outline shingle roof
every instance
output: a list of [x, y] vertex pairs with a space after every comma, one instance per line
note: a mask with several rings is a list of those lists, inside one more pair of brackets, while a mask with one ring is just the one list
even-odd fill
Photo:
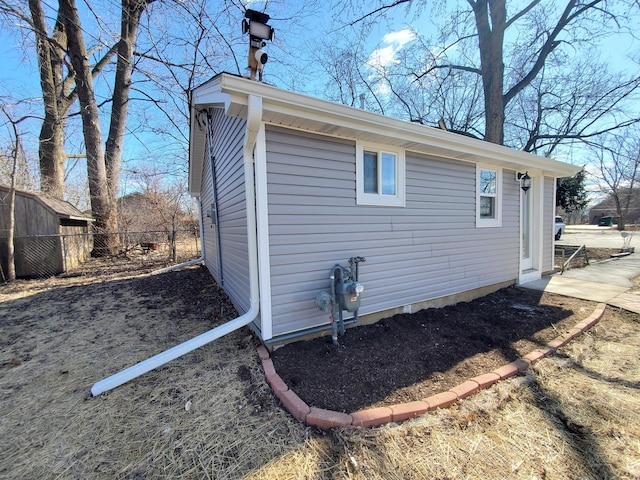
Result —
[[[58, 199], [39, 192], [29, 192], [20, 190], [16, 190], [16, 194], [33, 198], [42, 204], [54, 213], [60, 218], [93, 221], [93, 217], [89, 214], [84, 213], [68, 202], [63, 200]], [[9, 187], [0, 184], [0, 191], [5, 192], [9, 192]]]

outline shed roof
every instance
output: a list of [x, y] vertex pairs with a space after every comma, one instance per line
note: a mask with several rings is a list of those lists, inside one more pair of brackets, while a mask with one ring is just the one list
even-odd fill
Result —
[[[20, 190], [16, 190], [16, 195], [18, 195], [34, 199], [37, 202], [57, 216], [62, 219], [94, 221], [93, 217], [89, 214], [85, 214], [68, 202], [39, 192], [29, 192]], [[7, 193], [9, 191], [9, 187], [0, 184], [0, 191]]]
[[216, 106], [223, 107], [228, 115], [247, 118], [248, 96], [262, 97], [262, 120], [270, 124], [350, 139], [380, 143], [443, 158], [474, 162], [486, 162], [496, 165], [517, 170], [540, 170], [546, 175], [557, 177], [574, 175], [581, 167], [562, 162], [431, 127], [389, 117], [361, 109], [343, 105], [285, 90], [223, 72], [193, 90], [191, 110], [189, 188], [192, 195], [199, 196], [201, 176], [205, 153], [206, 133], [198, 126], [197, 113], [203, 108]]

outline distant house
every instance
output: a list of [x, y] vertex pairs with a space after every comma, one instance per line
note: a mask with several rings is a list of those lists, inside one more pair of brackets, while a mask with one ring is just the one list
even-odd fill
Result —
[[[88, 231], [93, 220], [91, 216], [83, 213], [69, 203], [43, 194], [16, 190], [15, 205], [15, 221], [14, 240], [16, 277], [43, 277], [62, 273], [77, 266], [89, 258], [92, 247], [92, 241]], [[6, 253], [7, 231], [9, 227], [8, 187], [0, 185], [0, 261], [4, 272], [8, 268]]]
[[[589, 223], [597, 225], [603, 217], [612, 217], [613, 223], [617, 223], [617, 211], [614, 196], [609, 196], [609, 197], [591, 208], [589, 212]], [[629, 194], [631, 197], [625, 223], [630, 224], [636, 224], [640, 223], [640, 189], [634, 189], [630, 193], [628, 189], [620, 191], [620, 197], [623, 202], [625, 202]]]
[[[331, 268], [359, 255], [367, 259], [360, 267], [360, 282], [364, 287], [359, 314], [363, 321], [477, 297], [503, 286], [535, 280], [553, 268], [555, 197], [556, 178], [576, 174], [578, 167], [452, 133], [313, 98], [227, 74], [219, 74], [194, 90], [191, 114], [189, 184], [190, 193], [199, 200], [203, 221], [203, 252], [206, 265], [242, 312], [257, 311], [251, 325], [266, 343], [276, 343], [330, 327], [328, 314], [314, 307], [316, 293], [329, 290]], [[520, 179], [526, 172], [533, 182], [530, 190], [522, 191]]]

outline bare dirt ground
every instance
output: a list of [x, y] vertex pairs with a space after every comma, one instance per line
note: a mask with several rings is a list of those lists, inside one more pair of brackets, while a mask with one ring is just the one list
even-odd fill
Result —
[[[273, 479], [556, 478], [640, 478], [640, 362], [636, 361], [640, 342], [640, 323], [636, 315], [609, 308], [600, 324], [555, 356], [540, 361], [527, 375], [502, 382], [452, 407], [402, 424], [372, 429], [341, 429], [324, 433], [302, 425], [282, 409], [266, 383], [255, 352], [255, 340], [247, 330], [240, 330], [95, 399], [90, 396], [90, 386], [96, 381], [235, 317], [236, 312], [202, 266], [150, 277], [151, 263], [141, 267], [109, 261], [92, 263], [77, 275], [38, 281], [20, 281], [0, 288], [0, 479], [60, 478], [65, 479], [240, 478]], [[592, 310], [592, 303], [563, 299], [515, 298], [506, 292], [473, 306], [478, 318], [493, 319], [498, 304], [513, 312], [513, 318], [533, 320], [557, 312], [554, 325], [572, 316], [583, 320]], [[361, 402], [374, 404], [396, 394], [405, 399], [413, 385]], [[537, 342], [521, 334], [500, 343], [500, 349], [517, 348], [518, 342]], [[458, 358], [467, 371], [477, 355]], [[455, 308], [447, 310], [447, 319], [466, 317], [469, 312], [457, 314]], [[436, 370], [444, 377], [457, 366]], [[423, 382], [417, 390], [421, 395], [429, 382]], [[531, 334], [550, 327], [534, 327]], [[479, 354], [492, 350], [475, 347]], [[443, 345], [453, 339], [442, 337]]]
[[515, 287], [510, 287], [476, 300], [439, 309], [423, 310], [413, 314], [396, 315], [371, 325], [348, 329], [336, 347], [329, 336], [289, 344], [271, 354], [277, 371], [284, 381], [309, 405], [348, 413], [367, 408], [403, 403], [426, 398], [454, 387], [473, 377], [489, 372], [521, 357], [544, 345], [588, 316], [596, 307], [596, 303]]

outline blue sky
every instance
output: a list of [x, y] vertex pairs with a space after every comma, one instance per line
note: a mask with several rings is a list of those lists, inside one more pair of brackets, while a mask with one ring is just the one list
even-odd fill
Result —
[[[273, 19], [269, 22], [276, 30], [276, 41], [265, 48], [271, 59], [265, 68], [265, 80], [283, 88], [295, 88], [305, 93], [320, 95], [326, 80], [314, 60], [317, 45], [322, 41], [339, 42], [355, 37], [359, 26], [352, 28], [346, 25], [375, 2], [366, 1], [338, 14], [334, 4], [323, 2], [312, 4], [302, 11], [300, 1], [284, 0], [270, 5], [267, 11]], [[429, 11], [426, 7], [421, 15], [415, 16], [404, 7], [388, 10], [383, 21], [369, 27], [361, 52], [370, 70], [398, 63], [398, 54], [415, 40], [417, 32], [424, 34], [435, 33], [435, 26], [428, 18]], [[5, 25], [0, 30], [0, 96], [5, 103], [10, 98], [17, 99], [34, 98], [34, 113], [40, 113], [40, 107], [37, 103], [40, 93], [36, 61], [31, 44], [23, 44], [22, 39], [13, 29]], [[136, 169], [142, 164], [154, 165], [183, 162], [187, 145], [169, 137], [141, 129], [131, 122], [133, 132], [127, 136], [124, 158], [124, 171]], [[601, 54], [610, 58], [619, 69], [629, 65], [636, 69], [638, 65], [629, 61], [628, 54], [638, 54], [637, 45], [627, 37], [610, 37], [603, 45]], [[157, 115], [147, 103], [137, 102], [130, 107], [138, 122], [152, 124]], [[38, 123], [34, 121], [23, 125], [33, 155], [37, 142]], [[240, 63], [246, 62], [246, 41], [237, 38], [236, 54]], [[79, 126], [75, 126], [76, 139], [69, 142], [69, 151], [74, 152], [82, 149]], [[264, 2], [248, 2], [247, 7], [263, 11]], [[86, 27], [89, 37], [97, 36], [98, 29], [95, 25]], [[106, 4], [106, 8], [115, 10], [119, 2], [100, 0]], [[232, 18], [239, 32], [242, 17], [239, 11], [236, 19]], [[454, 7], [460, 2], [447, 2], [446, 7], [439, 6], [441, 11]], [[105, 135], [109, 123], [105, 121], [102, 128]], [[151, 21], [165, 22], [167, 18], [155, 18]], [[301, 14], [292, 20], [286, 18], [296, 13]], [[84, 172], [78, 172], [78, 178], [82, 178]]]

